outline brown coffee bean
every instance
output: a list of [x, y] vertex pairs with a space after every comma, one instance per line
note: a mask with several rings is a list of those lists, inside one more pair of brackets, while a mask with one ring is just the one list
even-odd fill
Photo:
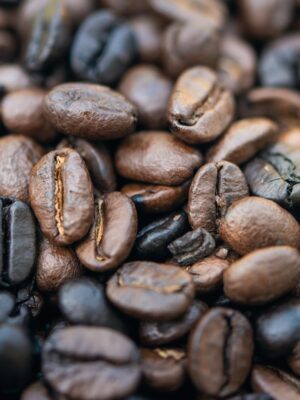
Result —
[[109, 88], [101, 85], [80, 83], [67, 83], [56, 87], [46, 96], [44, 108], [45, 116], [54, 127], [60, 132], [93, 140], [99, 139], [103, 140], [120, 138], [134, 131], [137, 118], [136, 110], [123, 96]]
[[186, 354], [182, 349], [168, 348], [157, 348], [152, 350], [143, 348], [141, 350], [141, 359], [143, 379], [145, 385], [155, 390], [166, 392], [170, 392], [178, 390], [183, 385], [185, 378], [185, 368]]
[[205, 67], [194, 67], [187, 70], [180, 75], [174, 87], [173, 93], [170, 99], [168, 113], [168, 119], [171, 131], [182, 140], [189, 143], [195, 144], [213, 141], [225, 130], [232, 120], [235, 112], [235, 103], [232, 94], [226, 89], [222, 87], [218, 81], [217, 75], [211, 70]]
[[167, 119], [166, 117], [168, 102], [172, 89], [172, 83], [156, 66], [146, 65], [139, 65], [130, 69], [123, 78], [119, 86], [119, 90], [137, 109], [140, 124], [147, 129], [160, 129], [166, 127], [167, 123]]
[[169, 25], [164, 34], [162, 44], [162, 55], [164, 68], [168, 75], [175, 78], [186, 69], [198, 65], [203, 65], [214, 68], [216, 66], [219, 54], [220, 42], [220, 32], [216, 27], [207, 25], [200, 25], [195, 22], [178, 22]]
[[31, 205], [40, 225], [42, 231], [47, 238], [56, 245], [68, 245], [84, 237], [88, 231], [92, 222], [93, 216], [93, 193], [91, 180], [84, 162], [78, 153], [71, 149], [63, 149], [47, 153], [34, 167], [31, 175], [29, 188]]
[[250, 118], [248, 119], [243, 119], [232, 124], [224, 135], [216, 144], [212, 146], [207, 156], [208, 161], [218, 162], [224, 160], [226, 160], [239, 165], [250, 159], [258, 152], [275, 140], [278, 132], [278, 128], [274, 122], [265, 118]]
[[118, 267], [129, 255], [134, 244], [137, 232], [137, 217], [135, 208], [133, 202], [125, 195], [119, 192], [112, 192], [97, 200], [95, 206], [95, 217], [93, 226], [87, 236], [76, 248], [76, 253], [81, 263], [87, 268], [97, 272], [106, 271]]
[[254, 197], [246, 197], [232, 204], [224, 218], [221, 222], [220, 229], [221, 238], [230, 245], [233, 250], [242, 255], [246, 254], [256, 249], [272, 246], [278, 246], [283, 245], [300, 248], [300, 228], [298, 223], [291, 214], [282, 208], [273, 201], [253, 196]]
[[232, 264], [225, 272], [224, 277], [224, 292], [231, 300], [238, 303], [254, 305], [255, 304], [263, 304], [271, 301], [291, 291], [300, 277], [300, 256], [298, 250], [294, 248], [286, 246], [277, 246], [253, 251]]
[[56, 291], [66, 282], [83, 274], [83, 270], [75, 254], [72, 249], [56, 246], [50, 243], [47, 239], [43, 239], [40, 244], [38, 253], [36, 271], [36, 282], [38, 289], [44, 292], [51, 291]]
[[222, 308], [214, 308], [206, 313], [199, 321], [192, 333], [189, 339], [188, 348], [188, 360], [190, 376], [195, 386], [200, 390], [208, 394], [222, 397], [227, 396], [235, 392], [241, 387], [250, 371], [253, 351], [253, 338], [251, 326], [246, 318], [241, 314], [234, 310]]
[[270, 366], [258, 365], [260, 364], [254, 366], [251, 379], [253, 389], [256, 391], [265, 393], [271, 396], [275, 400], [298, 400], [300, 395], [300, 381], [295, 377], [287, 373], [280, 369]]
[[179, 185], [191, 178], [194, 172], [202, 163], [202, 157], [199, 151], [183, 143], [177, 139], [170, 133], [159, 131], [151, 131], [147, 132], [140, 132], [132, 135], [123, 141], [116, 152], [116, 169], [121, 176], [134, 180], [155, 184], [170, 185]]
[[190, 223], [193, 229], [201, 227], [213, 233], [218, 231], [220, 219], [226, 214], [227, 210], [232, 203], [248, 195], [248, 187], [244, 176], [239, 167], [226, 161], [216, 163], [209, 163], [202, 166], [198, 171], [194, 177], [190, 187], [187, 210]]
[[22, 67], [16, 64], [4, 64], [0, 66], [0, 91], [5, 93], [9, 93], [16, 90], [22, 89], [28, 87], [32, 85], [31, 79], [25, 70], [22, 69]]
[[131, 198], [140, 212], [145, 213], [159, 213], [172, 211], [178, 208], [187, 199], [189, 187], [191, 182], [190, 180], [179, 186], [169, 186], [153, 185], [137, 183], [126, 184], [120, 191]]
[[117, 271], [113, 277], [109, 280], [107, 288], [107, 294], [110, 301], [124, 312], [137, 318], [147, 320], [171, 320], [181, 316], [187, 310], [193, 299], [194, 295], [194, 288], [191, 278], [188, 273], [177, 267], [172, 265], [143, 261], [145, 262], [138, 261], [124, 264], [122, 268]]
[[107, 400], [127, 397], [134, 392], [139, 382], [140, 376], [139, 353], [133, 342], [125, 336], [108, 328], [82, 327], [72, 327], [54, 331], [48, 338], [43, 349], [42, 367], [44, 376], [50, 387], [61, 395], [66, 396], [70, 399], [95, 400]]
[[4, 124], [7, 128], [15, 133], [23, 134], [32, 137], [38, 141], [43, 142], [50, 141], [56, 137], [56, 133], [53, 128], [44, 117], [43, 112], [43, 106], [44, 98], [47, 93], [44, 89], [36, 87], [32, 88], [22, 89], [11, 93], [5, 96], [2, 102], [2, 119]]
[[28, 189], [30, 176], [32, 168], [39, 160], [42, 156], [44, 152], [43, 150], [36, 142], [29, 138], [21, 135], [10, 135], [0, 138], [0, 195], [6, 197], [12, 197], [27, 202], [29, 201]]

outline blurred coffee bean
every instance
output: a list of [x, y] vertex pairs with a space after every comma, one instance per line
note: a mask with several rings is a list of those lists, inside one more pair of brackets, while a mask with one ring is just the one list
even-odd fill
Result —
[[16, 90], [25, 88], [31, 86], [31, 79], [30, 77], [22, 67], [16, 64], [2, 64], [0, 67], [0, 93], [3, 94], [8, 93]]
[[294, 126], [295, 127], [291, 127], [284, 130], [281, 133], [277, 141], [278, 142], [281, 144], [282, 143], [295, 148], [300, 148], [300, 127]]

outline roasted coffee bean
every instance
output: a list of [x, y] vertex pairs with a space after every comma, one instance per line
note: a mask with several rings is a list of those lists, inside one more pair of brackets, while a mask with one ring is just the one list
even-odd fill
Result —
[[120, 191], [131, 198], [140, 213], [159, 213], [172, 211], [180, 206], [187, 198], [191, 181], [187, 181], [179, 186], [167, 186], [133, 183], [125, 185]]
[[186, 214], [183, 210], [179, 212], [176, 212], [166, 217], [160, 218], [141, 229], [138, 233], [136, 239], [136, 244], [135, 249], [139, 257], [162, 261], [171, 256], [171, 254], [168, 249], [168, 245], [174, 240], [186, 233], [189, 228]]
[[188, 273], [178, 267], [167, 264], [159, 264], [145, 261], [145, 262], [138, 261], [124, 264], [114, 275], [109, 281], [107, 287], [107, 294], [110, 301], [124, 312], [134, 317], [145, 320], [171, 320], [183, 315], [192, 302], [194, 295], [194, 288], [191, 278]]
[[216, 243], [214, 238], [209, 232], [202, 228], [197, 228], [196, 230], [185, 233], [183, 236], [176, 239], [167, 246], [172, 255], [174, 260], [181, 266], [187, 266], [193, 264], [203, 258], [207, 256], [211, 255], [215, 248]]
[[34, 22], [31, 36], [28, 45], [25, 57], [25, 63], [27, 68], [31, 71], [45, 71], [56, 62], [63, 59], [66, 54], [70, 40], [70, 34], [71, 26], [67, 8], [62, 0], [54, 0], [50, 1], [47, 1], [46, 5], [37, 14]]
[[287, 361], [289, 367], [295, 375], [300, 376], [300, 341], [298, 341], [291, 354], [288, 358]]
[[32, 168], [39, 160], [43, 154], [43, 149], [35, 142], [31, 139], [27, 137], [19, 135], [9, 135], [0, 138], [0, 163], [1, 167], [0, 172], [0, 195], [2, 196], [13, 197], [20, 200], [28, 202], [29, 198], [28, 189], [30, 176]]
[[195, 175], [192, 182], [189, 193], [187, 213], [188, 213], [189, 221], [193, 229], [201, 227], [212, 233], [217, 233], [220, 220], [220, 218], [224, 217], [229, 207], [233, 202], [242, 198], [248, 195], [248, 187], [244, 176], [239, 167], [226, 161], [215, 163], [209, 163], [202, 166]]
[[96, 201], [94, 223], [88, 235], [76, 248], [76, 253], [81, 263], [87, 268], [97, 272], [101, 272], [114, 269], [120, 265], [129, 255], [134, 244], [137, 232], [137, 218], [135, 206], [131, 200], [125, 195], [119, 192], [112, 192], [104, 196]]
[[133, 342], [121, 334], [108, 328], [82, 327], [72, 327], [55, 331], [46, 341], [43, 351], [43, 361], [42, 365], [44, 376], [49, 385], [58, 393], [71, 399], [94, 400], [106, 400], [118, 398], [124, 398], [134, 392], [139, 382], [140, 376], [139, 353]]
[[251, 191], [254, 195], [266, 198], [274, 201], [287, 208], [296, 208], [300, 203], [300, 148], [292, 147], [283, 143], [277, 143], [263, 152], [256, 158], [247, 164], [245, 168], [245, 175]]
[[119, 90], [137, 109], [140, 124], [147, 129], [158, 129], [165, 128], [167, 124], [167, 120], [166, 115], [167, 111], [168, 101], [172, 91], [172, 82], [155, 66], [145, 64], [131, 68], [124, 76], [119, 86]]
[[116, 188], [116, 177], [115, 175], [111, 157], [106, 147], [100, 143], [92, 144], [83, 139], [70, 137], [68, 139], [64, 139], [58, 144], [57, 149], [62, 149], [68, 147], [72, 148], [78, 152], [84, 160], [91, 176], [92, 181], [95, 188], [102, 194], [108, 192], [114, 191]]
[[43, 106], [44, 98], [47, 93], [44, 89], [43, 89], [37, 87], [33, 88], [22, 89], [11, 93], [5, 96], [1, 105], [1, 114], [4, 125], [10, 130], [16, 133], [23, 134], [31, 137], [41, 142], [46, 142], [55, 138], [56, 134], [53, 128], [44, 117], [43, 112]]
[[82, 24], [76, 34], [72, 45], [71, 54], [71, 66], [73, 71], [79, 78], [87, 81], [109, 85], [115, 84], [133, 61], [137, 53], [137, 48], [134, 34], [130, 26], [108, 10], [96, 12], [88, 16]]
[[220, 32], [216, 27], [207, 25], [200, 25], [196, 22], [178, 22], [170, 25], [166, 30], [163, 37], [162, 47], [163, 61], [164, 68], [169, 75], [175, 78], [186, 69], [198, 65], [205, 65], [213, 68], [216, 66], [219, 54], [220, 42]]
[[34, 318], [37, 314], [28, 307], [28, 302], [18, 304], [16, 297], [11, 293], [4, 290], [0, 292], [0, 324], [5, 324], [16, 325], [26, 327], [28, 327], [30, 322], [31, 314]]
[[300, 48], [299, 42], [300, 38], [300, 34], [290, 34], [274, 41], [265, 49], [260, 60], [259, 67], [259, 74], [261, 82], [263, 86], [280, 87], [287, 87], [291, 88], [298, 87], [300, 82], [297, 71], [300, 66], [299, 62]]
[[212, 141], [218, 137], [225, 130], [232, 120], [235, 112], [235, 103], [232, 94], [219, 83], [217, 76], [210, 68], [196, 66], [187, 70], [180, 75], [174, 87], [173, 93], [170, 99], [168, 113], [168, 119], [171, 131], [182, 140], [189, 143], [195, 144]]
[[45, 385], [40, 381], [36, 381], [28, 387], [24, 391], [21, 397], [21, 400], [53, 400], [53, 399], [50, 395]]
[[166, 185], [179, 185], [191, 178], [194, 172], [202, 163], [202, 157], [199, 151], [183, 143], [177, 139], [170, 133], [159, 131], [149, 131], [133, 134], [122, 142], [117, 151], [115, 160], [118, 173], [122, 176], [130, 179], [153, 184]]
[[250, 253], [232, 264], [224, 273], [224, 293], [234, 302], [250, 305], [267, 303], [291, 291], [300, 277], [300, 259], [298, 250], [294, 248], [286, 246], [278, 246], [257, 250]]
[[292, 299], [276, 305], [265, 310], [257, 320], [256, 325], [256, 339], [262, 354], [269, 358], [280, 358], [290, 354], [300, 339], [300, 299]]
[[294, 376], [280, 369], [270, 366], [258, 365], [254, 366], [251, 379], [252, 383], [252, 388], [256, 391], [263, 392], [271, 396], [272, 399], [277, 400], [298, 400], [300, 395], [300, 381]]
[[220, 225], [220, 234], [222, 239], [231, 246], [233, 250], [242, 255], [246, 254], [256, 249], [272, 246], [284, 245], [300, 248], [300, 229], [298, 223], [291, 214], [272, 201], [257, 197], [246, 197], [231, 205]]
[[186, 355], [183, 350], [174, 348], [156, 348], [152, 350], [143, 348], [141, 350], [141, 358], [143, 381], [145, 385], [155, 390], [166, 392], [170, 392], [178, 390], [183, 385], [185, 378], [185, 365]]
[[136, 110], [122, 95], [104, 86], [81, 83], [67, 83], [56, 87], [46, 96], [44, 109], [46, 117], [53, 126], [60, 132], [93, 140], [100, 139], [113, 139], [122, 137], [134, 131], [137, 118]]
[[253, 343], [252, 330], [248, 321], [243, 315], [236, 311], [230, 309], [220, 308], [214, 308], [206, 313], [199, 321], [195, 327], [189, 339], [188, 350], [188, 359], [190, 376], [195, 386], [200, 390], [211, 395], [224, 397], [236, 392], [244, 382], [250, 372], [253, 350]]
[[113, 307], [108, 302], [106, 298], [104, 286], [92, 279], [85, 277], [72, 280], [66, 283], [60, 288], [58, 296], [58, 305], [64, 317], [71, 323], [77, 325], [90, 325], [106, 327], [126, 332], [125, 324]]
[[4, 324], [0, 326], [0, 357], [1, 361], [0, 366], [0, 374], [1, 378], [0, 383], [0, 392], [5, 391], [17, 391], [23, 388], [28, 382], [31, 376], [32, 360], [32, 352], [30, 340], [24, 330], [20, 327]]
[[204, 314], [208, 308], [206, 304], [198, 300], [195, 300], [183, 315], [183, 316], [177, 319], [172, 321], [160, 322], [151, 322], [147, 321], [141, 322], [139, 329], [139, 336], [142, 343], [148, 346], [159, 346], [167, 344], [175, 341], [183, 337], [193, 328], [195, 324]]
[[0, 197], [0, 281], [0, 285], [9, 286], [20, 284], [28, 278], [32, 271], [35, 262], [36, 250], [36, 236], [34, 219], [31, 211], [29, 207], [26, 203], [16, 200], [10, 198]]
[[276, 124], [272, 121], [266, 118], [250, 118], [248, 119], [243, 119], [232, 124], [224, 135], [216, 144], [211, 147], [207, 157], [208, 161], [218, 162], [224, 160], [237, 164], [241, 164], [253, 157], [258, 152], [275, 140], [278, 132]]
[[36, 281], [38, 289], [42, 291], [55, 291], [66, 282], [82, 275], [83, 271], [75, 254], [72, 249], [60, 247], [51, 243], [47, 239], [43, 239], [39, 246], [39, 251], [37, 260]]
[[56, 245], [68, 245], [84, 237], [88, 231], [92, 222], [93, 216], [93, 196], [91, 180], [84, 162], [78, 153], [71, 149], [63, 149], [47, 153], [33, 168], [30, 180], [30, 197], [31, 205], [40, 225], [42, 231], [47, 238]]
[[16, 64], [2, 64], [0, 67], [0, 93], [7, 93], [11, 92], [15, 90], [22, 89], [28, 87], [32, 84], [30, 76], [26, 72], [22, 67]]

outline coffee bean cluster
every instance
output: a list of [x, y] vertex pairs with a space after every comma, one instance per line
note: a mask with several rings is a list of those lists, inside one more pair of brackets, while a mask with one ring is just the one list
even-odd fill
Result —
[[300, 400], [300, 3], [296, 0], [0, 0], [0, 400]]

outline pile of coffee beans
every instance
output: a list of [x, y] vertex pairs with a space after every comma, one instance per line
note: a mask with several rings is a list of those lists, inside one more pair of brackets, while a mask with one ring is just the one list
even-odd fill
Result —
[[300, 400], [300, 0], [0, 0], [0, 400]]

